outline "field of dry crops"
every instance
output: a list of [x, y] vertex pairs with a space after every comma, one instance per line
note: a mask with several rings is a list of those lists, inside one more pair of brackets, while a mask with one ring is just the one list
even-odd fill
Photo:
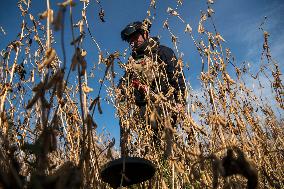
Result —
[[[124, 86], [125, 94], [119, 94], [114, 81], [115, 74], [114, 64], [118, 64], [122, 70], [133, 70], [133, 65], [130, 60], [126, 63], [121, 60], [124, 52], [115, 52], [104, 56], [89, 28], [85, 12], [90, 0], [81, 0], [75, 4], [72, 0], [58, 3], [58, 12], [53, 12], [48, 0], [46, 2], [46, 10], [38, 16], [30, 13], [31, 0], [18, 0], [19, 12], [22, 16], [21, 33], [1, 52], [0, 63], [0, 121], [0, 188], [110, 188], [110, 186], [102, 181], [99, 174], [104, 164], [119, 157], [120, 153], [114, 149], [115, 141], [104, 135], [96, 133], [97, 124], [93, 118], [95, 110], [102, 114], [101, 102], [105, 97], [101, 95], [102, 86], [106, 86], [107, 99], [115, 109], [121, 125], [125, 130], [123, 138], [128, 155], [134, 157], [142, 157], [153, 162], [156, 167], [156, 175], [150, 180], [128, 188], [151, 188], [155, 189], [180, 188], [284, 188], [284, 128], [283, 118], [276, 115], [278, 110], [283, 115], [284, 103], [284, 91], [279, 65], [271, 55], [269, 43], [269, 33], [263, 29], [263, 45], [260, 68], [256, 75], [250, 74], [246, 65], [237, 65], [230, 49], [222, 47], [224, 40], [221, 33], [217, 31], [212, 18], [214, 15], [213, 0], [207, 0], [208, 9], [201, 12], [198, 33], [202, 38], [194, 35], [191, 26], [185, 22], [177, 9], [168, 8], [168, 14], [184, 24], [185, 31], [195, 45], [200, 57], [202, 68], [200, 75], [201, 89], [197, 95], [189, 86], [184, 97], [188, 101], [182, 110], [172, 105], [175, 103], [168, 100], [174, 91], [170, 89], [166, 95], [159, 93], [147, 98], [148, 102], [145, 111], [146, 116], [141, 117], [139, 108], [134, 103], [132, 86]], [[98, 49], [100, 67], [103, 67], [104, 77], [96, 82], [101, 86], [96, 97], [88, 95], [93, 89], [88, 84], [88, 79], [99, 70], [90, 71], [86, 60], [87, 50], [83, 49], [84, 35], [91, 35]], [[244, 82], [244, 77], [250, 77], [256, 81], [263, 75], [271, 85], [276, 105], [269, 105]], [[70, 65], [66, 60], [63, 30], [72, 30], [74, 53]], [[55, 49], [53, 31], [61, 31], [61, 49]], [[166, 19], [164, 29], [168, 30], [174, 45], [178, 52], [177, 39]], [[82, 4], [81, 20], [74, 20], [72, 9]], [[76, 83], [70, 82], [70, 72], [77, 73]], [[99, 1], [96, 1], [101, 8], [99, 15], [102, 22], [104, 21], [104, 11]], [[151, 0], [148, 13], [155, 9], [156, 4], [155, 0]], [[155, 79], [158, 69], [153, 66], [152, 73]], [[185, 67], [183, 60], [178, 57], [178, 65]], [[71, 27], [64, 24], [64, 19], [70, 19]], [[26, 60], [21, 63], [18, 57], [24, 55]], [[209, 24], [215, 28], [211, 31], [205, 27]], [[153, 132], [153, 124], [160, 132]], [[173, 127], [173, 115], [177, 121]], [[156, 61], [152, 59], [148, 59], [149, 64]], [[183, 1], [176, 1], [181, 7]]]

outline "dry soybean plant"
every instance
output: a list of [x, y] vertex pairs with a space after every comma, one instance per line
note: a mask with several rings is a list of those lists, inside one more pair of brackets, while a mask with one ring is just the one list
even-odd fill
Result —
[[[163, 70], [163, 63], [156, 57], [151, 55], [151, 47], [142, 67], [138, 67], [130, 57], [127, 62], [122, 62], [120, 52], [115, 52], [105, 57], [89, 27], [86, 12], [90, 2], [86, 0], [75, 3], [71, 0], [58, 3], [59, 8], [56, 15], [47, 0], [47, 9], [38, 16], [32, 15], [30, 10], [31, 0], [19, 0], [18, 6], [23, 18], [21, 25], [21, 31], [17, 38], [1, 51], [0, 126], [1, 130], [0, 137], [1, 146], [0, 151], [0, 183], [2, 188], [111, 188], [100, 179], [99, 173], [105, 163], [119, 157], [119, 153], [113, 149], [116, 142], [106, 135], [96, 133], [97, 124], [93, 118], [96, 109], [102, 114], [101, 95], [102, 86], [106, 86], [106, 100], [113, 105], [124, 131], [121, 137], [128, 155], [140, 157], [150, 160], [156, 165], [156, 175], [150, 180], [129, 188], [246, 188], [283, 188], [284, 164], [283, 121], [276, 113], [276, 109], [283, 111], [283, 87], [279, 65], [271, 56], [269, 44], [269, 33], [262, 28], [264, 39], [260, 68], [258, 74], [251, 74], [245, 64], [237, 65], [230, 49], [223, 47], [224, 40], [215, 25], [213, 19], [214, 13], [212, 0], [208, 0], [206, 10], [201, 13], [197, 36], [195, 36], [192, 28], [178, 12], [178, 7], [182, 6], [182, 1], [177, 1], [177, 8], [167, 8], [168, 14], [184, 24], [186, 32], [195, 45], [200, 57], [202, 69], [200, 73], [201, 88], [198, 94], [188, 86], [185, 94], [170, 89], [167, 94], [148, 91], [145, 96], [147, 103], [143, 111], [135, 105], [134, 89], [133, 85], [128, 85], [127, 78], [122, 86], [124, 92], [120, 93], [114, 82], [115, 75], [114, 64], [118, 64], [122, 70], [136, 74], [143, 69], [144, 71], [140, 79], [146, 84], [154, 82], [158, 87], [160, 82], [157, 77], [167, 81], [167, 76]], [[88, 93], [93, 90], [88, 84], [88, 78], [98, 70], [94, 69], [88, 73], [86, 59], [87, 51], [82, 48], [84, 37], [89, 34], [98, 50], [100, 64], [105, 69], [103, 78], [98, 81], [100, 88], [97, 96], [91, 100]], [[263, 75], [270, 82], [275, 96], [275, 106], [268, 104], [246, 84], [245, 79], [248, 77], [258, 81], [261, 89], [262, 84], [260, 79]], [[67, 66], [64, 42], [65, 17], [70, 19], [74, 51], [71, 64]], [[164, 23], [164, 27], [169, 33], [176, 51], [179, 52], [177, 40], [167, 18]], [[73, 20], [72, 9], [82, 4], [81, 18], [78, 22]], [[54, 31], [61, 31], [61, 49], [54, 48]], [[172, 97], [175, 92], [180, 100], [187, 99], [185, 108], [178, 108]], [[99, 19], [104, 22], [104, 11], [100, 1], [95, 1], [100, 8]], [[152, 0], [147, 15], [156, 12], [156, 1]], [[77, 74], [77, 81], [73, 83], [69, 81], [71, 70]], [[183, 68], [184, 64], [182, 58], [177, 57], [177, 64]], [[57, 56], [60, 49], [64, 58]]]

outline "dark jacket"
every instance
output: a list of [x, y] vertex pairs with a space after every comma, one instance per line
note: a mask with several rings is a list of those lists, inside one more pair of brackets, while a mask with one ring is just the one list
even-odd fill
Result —
[[[161, 64], [164, 61], [165, 65], [161, 67], [161, 72], [165, 72], [165, 77], [159, 78], [161, 82], [159, 87], [164, 95], [167, 94], [170, 87], [174, 87], [173, 97], [177, 103], [183, 104], [185, 102], [184, 95], [186, 87], [185, 86], [185, 82], [182, 74], [182, 70], [177, 63], [177, 59], [172, 49], [168, 47], [159, 44], [158, 38], [150, 38], [140, 47], [132, 52], [132, 57], [136, 60], [140, 60], [138, 59], [144, 58], [144, 55], [151, 57], [157, 57], [157, 62]], [[145, 97], [144, 93], [140, 90], [134, 90], [135, 99], [137, 106], [142, 106], [146, 104]], [[123, 77], [120, 80], [118, 86], [119, 88], [125, 82], [127, 77], [129, 77], [131, 81], [136, 76], [132, 73], [125, 73]], [[154, 81], [149, 88], [155, 93], [158, 93], [156, 83]], [[180, 90], [182, 98], [177, 97]], [[151, 50], [149, 53], [149, 46]]]

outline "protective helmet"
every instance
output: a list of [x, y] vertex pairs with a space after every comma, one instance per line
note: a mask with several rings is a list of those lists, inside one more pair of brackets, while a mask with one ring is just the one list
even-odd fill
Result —
[[127, 41], [129, 41], [131, 35], [137, 32], [149, 31], [147, 32], [149, 32], [151, 25], [151, 23], [149, 19], [146, 19], [142, 22], [138, 21], [134, 22], [131, 23], [126, 26], [121, 32], [121, 36], [122, 40]]

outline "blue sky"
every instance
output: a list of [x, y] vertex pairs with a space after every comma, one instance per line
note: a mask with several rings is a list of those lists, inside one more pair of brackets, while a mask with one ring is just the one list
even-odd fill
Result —
[[[268, 16], [264, 27], [270, 34], [270, 46], [272, 51], [272, 55], [277, 61], [283, 74], [284, 44], [284, 0], [216, 0], [212, 7], [215, 13], [213, 18], [218, 30], [226, 41], [225, 46], [231, 49], [232, 53], [235, 55], [238, 66], [244, 61], [249, 61], [254, 71], [260, 63], [260, 57], [263, 41], [263, 33], [258, 29], [265, 16]], [[120, 40], [120, 32], [124, 26], [133, 21], [143, 20], [146, 16], [150, 1], [134, 0], [101, 0], [101, 4], [105, 12], [105, 23], [100, 22], [98, 15], [100, 8], [95, 0], [91, 0], [87, 10], [87, 18], [92, 33], [97, 40], [104, 53], [118, 51], [123, 52], [129, 45]], [[184, 54], [183, 61], [189, 64], [189, 70], [185, 70], [186, 77], [195, 91], [200, 87], [198, 79], [201, 69], [201, 63], [200, 58], [189, 36], [184, 33], [185, 25], [176, 17], [169, 16], [166, 11], [168, 7], [175, 8], [177, 4], [175, 0], [157, 0], [156, 16], [151, 29], [151, 36], [159, 35], [161, 38], [161, 43], [172, 48], [173, 47], [168, 30], [163, 29], [163, 23], [167, 17], [173, 33], [178, 37], [178, 46], [180, 51]], [[0, 31], [0, 49], [5, 48], [8, 43], [15, 39], [20, 31], [20, 26], [22, 19], [17, 7], [17, 0], [1, 1], [0, 21], [0, 25], [4, 30], [6, 34]], [[179, 6], [177, 10], [185, 21], [191, 25], [194, 35], [198, 40], [197, 29], [201, 10], [206, 10], [206, 0], [184, 0], [182, 6]], [[103, 127], [118, 139], [119, 132], [118, 120], [113, 117], [115, 113], [114, 108], [110, 105], [103, 103], [103, 114], [94, 116], [99, 126], [99, 132]], [[83, 46], [88, 52], [87, 57], [88, 67], [89, 71], [98, 60], [98, 50], [87, 33]], [[66, 16], [65, 42], [67, 54], [67, 65], [70, 65], [70, 61], [75, 49], [70, 45], [71, 37], [69, 17]], [[31, 6], [31, 13], [35, 16], [46, 9], [46, 1], [34, 0]], [[98, 86], [97, 82], [103, 73], [98, 72], [94, 80], [89, 80], [89, 84], [94, 90], [89, 97], [96, 97], [98, 90]], [[74, 8], [74, 18], [75, 22], [79, 20], [81, 16], [82, 3], [76, 0], [77, 4]], [[56, 14], [58, 8], [55, 4], [62, 1], [50, 0], [52, 8]], [[62, 58], [61, 50], [59, 44], [54, 44], [58, 54]], [[55, 40], [60, 42], [60, 37], [59, 33], [55, 33]], [[270, 98], [271, 94], [268, 88], [264, 95]], [[122, 71], [116, 66], [115, 71], [122, 75]], [[73, 72], [70, 81], [75, 81], [75, 72]], [[79, 36], [78, 32], [77, 30], [75, 36]], [[115, 80], [119, 80], [119, 74]]]

